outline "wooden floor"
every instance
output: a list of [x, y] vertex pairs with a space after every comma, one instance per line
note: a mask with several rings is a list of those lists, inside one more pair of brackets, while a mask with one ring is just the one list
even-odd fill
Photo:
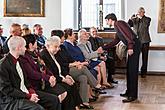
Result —
[[126, 85], [125, 75], [116, 75], [115, 77], [119, 82], [119, 84], [114, 86], [116, 87], [113, 89], [106, 90], [108, 94], [104, 95], [100, 95], [98, 100], [96, 101], [98, 102], [90, 103], [96, 108], [93, 110], [165, 110], [165, 76], [147, 76], [146, 80], [139, 77], [139, 96], [138, 101], [132, 103], [128, 103], [126, 104], [122, 103], [122, 99], [125, 99], [121, 97], [120, 98], [119, 94], [124, 92]]

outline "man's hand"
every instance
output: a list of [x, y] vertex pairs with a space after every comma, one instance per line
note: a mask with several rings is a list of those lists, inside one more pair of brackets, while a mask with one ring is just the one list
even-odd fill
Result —
[[128, 49], [128, 54], [130, 57], [133, 53], [133, 49]]
[[53, 87], [55, 86], [56, 82], [56, 78], [53, 76], [52, 75], [49, 79], [50, 86]]
[[104, 52], [102, 48], [103, 47], [99, 47], [97, 50], [97, 54], [98, 53], [100, 54]]
[[105, 56], [100, 56], [100, 59], [104, 61], [108, 60], [107, 59], [107, 57]]
[[31, 94], [30, 102], [31, 101], [36, 103], [41, 99], [39, 99], [37, 94], [33, 93], [35, 94]]

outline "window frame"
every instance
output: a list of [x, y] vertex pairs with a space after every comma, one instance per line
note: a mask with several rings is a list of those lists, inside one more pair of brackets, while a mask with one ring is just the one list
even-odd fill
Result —
[[[78, 23], [78, 30], [82, 28], [84, 28], [88, 30], [89, 30], [90, 27], [82, 27], [82, 0], [78, 0], [78, 21], [77, 19]], [[103, 20], [104, 20], [103, 15], [103, 8], [101, 13], [100, 11], [99, 14], [99, 22], [101, 22], [102, 22], [102, 25], [103, 29], [100, 28], [97, 30], [102, 31], [114, 31], [114, 28], [107, 27], [103, 27]], [[99, 0], [99, 5], [102, 5], [103, 7], [103, 1], [105, 0]], [[102, 14], [102, 18], [100, 18], [100, 14]], [[120, 16], [121, 16], [121, 15], [120, 14]], [[102, 21], [100, 21], [100, 20], [101, 20]]]

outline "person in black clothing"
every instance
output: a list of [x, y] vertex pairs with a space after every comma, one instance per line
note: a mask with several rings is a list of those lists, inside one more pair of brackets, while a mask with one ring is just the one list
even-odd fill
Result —
[[[107, 80], [109, 83], [113, 83], [117, 84], [118, 82], [119, 81], [115, 81], [112, 76], [113, 75], [115, 74], [115, 63], [114, 56], [115, 58], [114, 51], [113, 52], [114, 48], [112, 48], [112, 49], [108, 51], [106, 56], [105, 57], [107, 58], [105, 62], [106, 62], [106, 69], [107, 67], [108, 76]], [[90, 35], [89, 40], [92, 45], [90, 46], [92, 46], [92, 50], [95, 51], [99, 48], [99, 47], [104, 45], [103, 40], [102, 38], [97, 35], [97, 29], [95, 27], [91, 27], [90, 30]]]

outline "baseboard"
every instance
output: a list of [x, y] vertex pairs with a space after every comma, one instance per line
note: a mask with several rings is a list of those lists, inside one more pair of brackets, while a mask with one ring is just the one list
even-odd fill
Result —
[[[165, 72], [149, 71], [149, 72], [147, 72], [147, 75], [161, 75], [161, 76], [165, 76]], [[116, 71], [115, 74], [125, 74], [126, 72], [125, 71]], [[140, 73], [140, 72], [139, 72]], [[140, 75], [140, 74], [139, 75]]]

